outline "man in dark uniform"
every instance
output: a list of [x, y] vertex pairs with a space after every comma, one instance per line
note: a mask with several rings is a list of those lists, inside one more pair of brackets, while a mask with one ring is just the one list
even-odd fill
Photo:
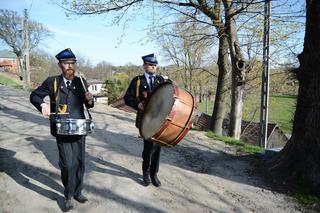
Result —
[[[93, 99], [93, 95], [83, 88], [83, 85], [80, 78], [75, 76], [75, 69], [76, 57], [70, 49], [66, 49], [55, 55], [59, 62], [58, 65], [62, 71], [62, 75], [49, 77], [36, 89], [30, 94], [30, 102], [41, 112], [44, 117], [50, 117], [51, 134], [56, 137], [57, 144], [59, 152], [59, 166], [61, 169], [61, 176], [62, 182], [65, 188], [64, 193], [65, 197], [64, 210], [68, 211], [74, 207], [72, 198], [81, 203], [87, 202], [87, 198], [81, 193], [83, 186], [83, 180], [85, 164], [85, 135], [57, 135], [56, 128], [55, 118], [65, 118], [84, 119], [84, 103], [87, 108], [91, 108], [94, 104]], [[43, 100], [46, 96], [50, 96], [50, 104], [44, 102]]]
[[[157, 86], [165, 81], [163, 77], [159, 75], [156, 75], [157, 67], [158, 62], [154, 54], [150, 54], [142, 57], [143, 62], [144, 74], [137, 76], [132, 80], [128, 89], [124, 97], [125, 103], [131, 107], [137, 110], [136, 126], [139, 128], [141, 120], [141, 115], [144, 109], [144, 102], [145, 100]], [[143, 160], [142, 165], [143, 177], [143, 181], [147, 187], [152, 181], [153, 186], [160, 187], [161, 183], [158, 178], [157, 175], [159, 168], [160, 154], [161, 150], [161, 146], [150, 141], [144, 139], [144, 145], [142, 155]]]

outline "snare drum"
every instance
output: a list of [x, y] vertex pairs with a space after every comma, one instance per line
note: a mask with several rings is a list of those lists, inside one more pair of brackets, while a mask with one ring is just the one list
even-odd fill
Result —
[[197, 112], [197, 100], [188, 92], [171, 83], [165, 82], [155, 89], [145, 107], [142, 117], [140, 129], [140, 135], [144, 138], [165, 147], [173, 147], [179, 143], [187, 133], [192, 126], [193, 121]]
[[86, 135], [92, 133], [94, 129], [94, 125], [91, 119], [73, 119], [69, 118], [67, 119], [56, 119], [56, 123], [57, 133], [59, 135]]

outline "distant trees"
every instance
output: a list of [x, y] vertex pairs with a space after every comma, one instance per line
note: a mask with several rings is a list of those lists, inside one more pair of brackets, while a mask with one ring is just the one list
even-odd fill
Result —
[[[10, 47], [14, 53], [17, 57], [18, 61], [20, 74], [24, 81], [27, 86], [30, 82], [30, 73], [27, 72], [25, 65], [25, 60], [23, 57], [26, 51], [32, 50], [38, 45], [40, 41], [47, 37], [51, 35], [49, 31], [43, 24], [33, 21], [28, 21], [24, 19], [27, 17], [22, 17], [13, 11], [0, 9], [0, 40]], [[28, 42], [28, 50], [26, 50], [26, 42]], [[25, 20], [25, 22], [22, 21]]]
[[91, 74], [95, 79], [109, 79], [111, 78], [113, 74], [112, 75], [113, 68], [112, 64], [109, 63], [105, 61], [101, 61], [103, 62], [100, 62], [92, 69]]
[[36, 85], [41, 83], [42, 82], [49, 76], [60, 74], [61, 74], [61, 71], [57, 65], [57, 61], [56, 58], [43, 50], [39, 49], [34, 49], [30, 54], [30, 64], [31, 66], [30, 70], [31, 82], [35, 83]]

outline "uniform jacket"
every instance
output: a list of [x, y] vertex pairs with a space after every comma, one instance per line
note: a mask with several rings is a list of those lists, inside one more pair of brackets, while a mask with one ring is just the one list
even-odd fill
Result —
[[[85, 91], [82, 85], [81, 81], [79, 77], [74, 77], [71, 84], [71, 90], [67, 89], [63, 79], [63, 75], [58, 75], [60, 76], [55, 76], [49, 77], [43, 82], [41, 86], [40, 86], [31, 93], [30, 97], [30, 101], [41, 113], [41, 104], [45, 102], [43, 100], [46, 96], [50, 96], [50, 107], [51, 113], [55, 113], [56, 109], [56, 105], [54, 89], [54, 82], [56, 78], [57, 82], [57, 91], [56, 93], [58, 96], [57, 100], [59, 105], [67, 104], [67, 109], [68, 115], [57, 115], [57, 117], [54, 115], [50, 117], [51, 135], [56, 136], [55, 118], [65, 118], [84, 119], [85, 117], [83, 104], [85, 104], [87, 108], [91, 108], [94, 106], [88, 104], [85, 98]], [[85, 85], [87, 85], [85, 80], [83, 78]]]
[[[138, 129], [140, 125], [142, 112], [139, 111], [138, 106], [139, 103], [144, 101], [148, 98], [149, 98], [151, 94], [145, 75], [139, 75], [132, 79], [132, 80], [128, 88], [124, 97], [124, 100], [127, 105], [137, 110], [136, 125]], [[156, 75], [154, 81], [153, 90], [158, 86], [165, 81], [163, 77], [159, 75]], [[139, 78], [140, 79], [139, 94], [137, 98], [137, 84]]]

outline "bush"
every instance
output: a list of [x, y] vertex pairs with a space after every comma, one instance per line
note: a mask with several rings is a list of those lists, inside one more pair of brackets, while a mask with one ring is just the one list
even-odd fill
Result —
[[124, 89], [124, 87], [121, 82], [120, 80], [114, 79], [109, 79], [105, 81], [105, 87], [107, 94], [106, 94], [108, 98], [108, 102], [111, 103], [119, 97]]

